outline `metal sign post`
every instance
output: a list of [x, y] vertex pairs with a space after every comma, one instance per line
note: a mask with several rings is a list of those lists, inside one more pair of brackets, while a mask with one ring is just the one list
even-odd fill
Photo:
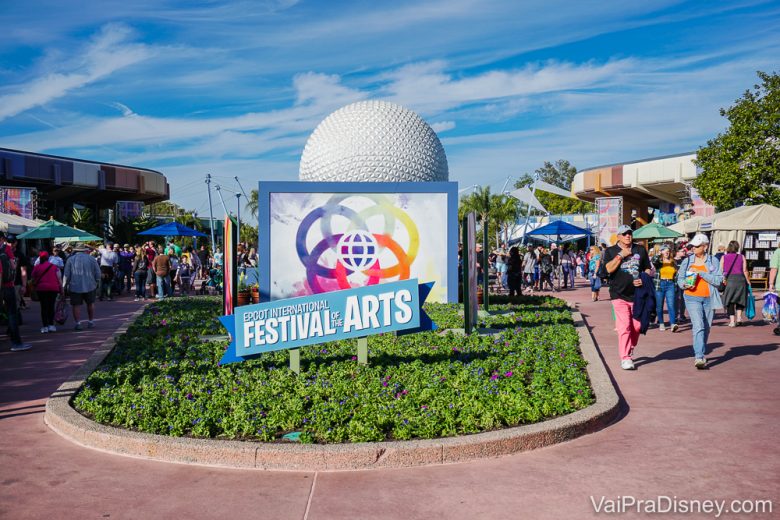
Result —
[[481, 259], [483, 271], [483, 297], [484, 309], [487, 313], [489, 306], [489, 275], [488, 252], [488, 221], [486, 218], [483, 222], [483, 254]]

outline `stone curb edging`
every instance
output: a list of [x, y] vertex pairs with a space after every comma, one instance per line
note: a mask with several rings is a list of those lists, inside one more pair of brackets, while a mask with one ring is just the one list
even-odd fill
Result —
[[140, 308], [47, 400], [44, 421], [53, 431], [77, 444], [109, 453], [159, 461], [243, 469], [306, 471], [327, 471], [409, 467], [462, 462], [511, 454], [552, 445], [600, 430], [615, 420], [619, 413], [619, 399], [582, 316], [574, 307], [571, 313], [580, 338], [580, 346], [596, 401], [593, 405], [565, 416], [538, 423], [471, 435], [438, 439], [329, 445], [279, 444], [222, 440], [171, 437], [137, 432], [99, 424], [83, 416], [70, 406], [70, 402], [87, 377], [113, 349], [116, 340], [145, 309]]

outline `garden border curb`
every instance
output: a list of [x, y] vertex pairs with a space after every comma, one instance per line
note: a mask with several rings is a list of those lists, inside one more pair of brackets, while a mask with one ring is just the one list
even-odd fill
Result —
[[143, 312], [144, 308], [139, 309], [102, 344], [81, 367], [51, 395], [47, 402], [44, 420], [48, 427], [63, 437], [79, 445], [108, 453], [158, 461], [242, 469], [305, 471], [327, 471], [409, 467], [455, 463], [507, 455], [560, 443], [600, 430], [612, 423], [619, 414], [619, 398], [591, 335], [580, 312], [572, 305], [572, 316], [580, 338], [580, 346], [596, 401], [593, 405], [564, 416], [537, 423], [470, 435], [437, 439], [328, 445], [287, 444], [172, 437], [137, 432], [99, 424], [78, 413], [71, 405], [71, 401], [86, 379], [114, 348], [115, 342]]

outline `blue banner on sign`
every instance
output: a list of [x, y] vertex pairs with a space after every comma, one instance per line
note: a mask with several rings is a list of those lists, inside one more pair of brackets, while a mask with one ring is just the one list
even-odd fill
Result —
[[221, 364], [235, 363], [262, 353], [387, 332], [402, 331], [409, 333], [435, 329], [435, 325], [421, 308], [434, 283], [418, 285], [416, 278], [350, 289], [239, 307], [235, 308], [233, 315], [223, 316], [220, 320], [233, 340], [221, 360]]

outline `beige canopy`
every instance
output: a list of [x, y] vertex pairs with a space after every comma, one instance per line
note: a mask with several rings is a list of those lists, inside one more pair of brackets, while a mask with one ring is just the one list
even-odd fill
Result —
[[0, 213], [0, 231], [1, 231], [11, 234], [20, 234], [31, 229], [37, 228], [37, 227], [44, 222], [37, 220], [32, 220], [16, 215]]
[[684, 220], [682, 220], [676, 223], [667, 227], [672, 230], [677, 232], [687, 234], [695, 233], [699, 230], [699, 226], [702, 221], [707, 219], [707, 217], [699, 216], [695, 216]]
[[716, 214], [700, 223], [699, 231], [712, 231], [711, 243], [715, 249], [718, 245], [725, 245], [732, 240], [736, 240], [741, 246], [744, 242], [746, 231], [773, 231], [780, 230], [780, 208], [766, 204], [751, 206], [744, 206]]

